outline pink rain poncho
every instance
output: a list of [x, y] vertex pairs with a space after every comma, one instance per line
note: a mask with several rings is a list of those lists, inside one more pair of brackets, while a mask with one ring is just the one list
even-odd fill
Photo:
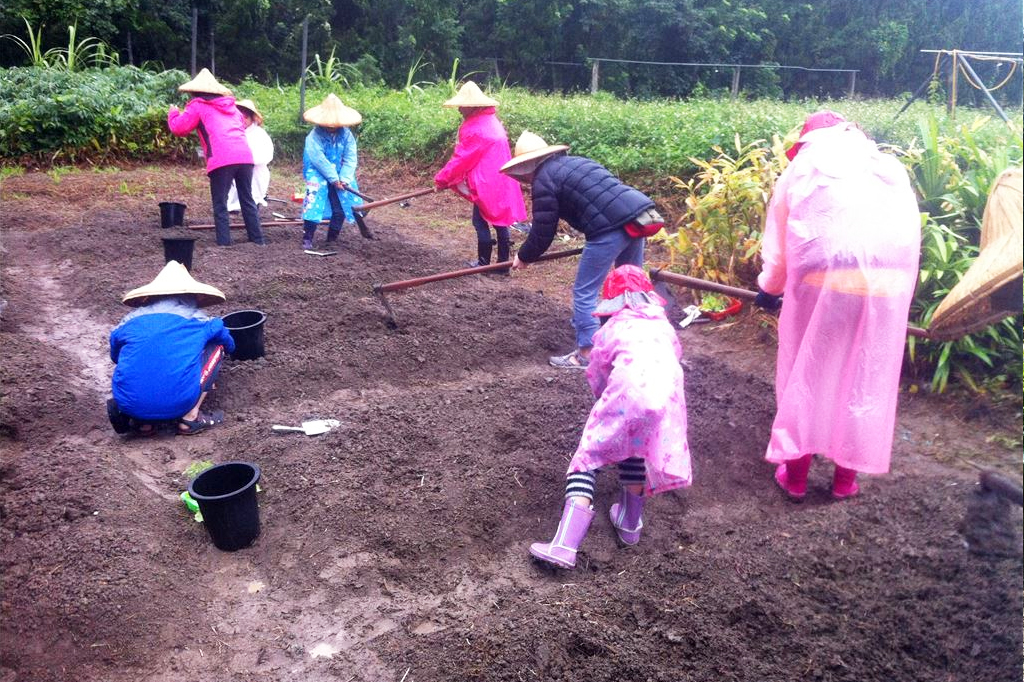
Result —
[[570, 463], [568, 473], [589, 471], [633, 457], [645, 458], [647, 470], [645, 496], [689, 485], [692, 477], [688, 441], [683, 369], [680, 364], [681, 350], [678, 337], [659, 305], [643, 305], [636, 310], [624, 308], [616, 314], [596, 333], [587, 371], [587, 378], [597, 400], [590, 413], [576, 453]]
[[765, 459], [778, 464], [808, 454], [823, 454], [840, 466], [866, 473], [886, 473], [890, 464], [900, 370], [907, 330], [908, 312], [918, 272], [921, 218], [907, 174], [898, 159], [883, 153], [853, 124], [844, 123], [804, 134], [800, 152], [780, 177], [769, 206], [762, 248], [763, 268], [758, 284], [767, 293], [784, 295], [780, 318], [776, 384], [777, 410]]
[[465, 119], [459, 128], [457, 144], [449, 161], [435, 176], [435, 182], [441, 187], [449, 187], [478, 207], [483, 218], [492, 225], [508, 226], [526, 219], [526, 211], [521, 188], [516, 180], [500, 172], [500, 167], [512, 158], [506, 131], [497, 116], [493, 106], [479, 109]]

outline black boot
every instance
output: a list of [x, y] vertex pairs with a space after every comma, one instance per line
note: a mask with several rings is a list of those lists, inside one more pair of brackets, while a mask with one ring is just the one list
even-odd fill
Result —
[[476, 262], [470, 262], [470, 267], [476, 267], [490, 264], [490, 260], [492, 251], [492, 244], [491, 240], [486, 242], [478, 242], [478, 257]]
[[340, 232], [340, 228], [334, 227], [329, 227], [327, 234], [326, 241], [329, 242], [333, 242], [337, 241]]
[[[510, 234], [509, 227], [495, 226], [495, 230], [497, 235], [497, 262], [503, 263], [510, 260]], [[510, 269], [504, 269], [495, 272], [494, 274], [507, 276], [510, 275]]]

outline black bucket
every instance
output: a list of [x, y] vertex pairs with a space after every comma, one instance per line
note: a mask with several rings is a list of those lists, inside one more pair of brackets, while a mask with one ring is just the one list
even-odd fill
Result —
[[253, 360], [264, 356], [264, 325], [266, 318], [266, 314], [257, 310], [246, 310], [229, 313], [221, 319], [235, 341], [236, 347], [231, 357], [236, 360]]
[[192, 271], [193, 260], [194, 244], [197, 238], [195, 237], [164, 237], [162, 239], [164, 250], [165, 263], [173, 260], [179, 262], [188, 270]]
[[260, 478], [260, 470], [257, 465], [244, 462], [228, 462], [207, 469], [190, 482], [188, 489], [189, 495], [197, 502], [204, 521], [214, 545], [224, 551], [234, 551], [248, 546], [254, 542], [260, 532], [256, 485]]
[[167, 228], [184, 225], [184, 219], [186, 204], [177, 202], [160, 202], [159, 204], [161, 223], [161, 228]]

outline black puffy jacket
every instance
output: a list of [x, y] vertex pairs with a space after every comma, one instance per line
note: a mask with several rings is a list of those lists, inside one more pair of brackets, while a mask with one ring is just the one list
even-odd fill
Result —
[[619, 229], [646, 210], [655, 207], [654, 201], [638, 190], [623, 183], [597, 162], [580, 156], [560, 155], [545, 160], [537, 169], [532, 184], [532, 226], [529, 236], [517, 252], [522, 262], [533, 262], [548, 249], [555, 235], [559, 218], [564, 220], [588, 239], [611, 230]]

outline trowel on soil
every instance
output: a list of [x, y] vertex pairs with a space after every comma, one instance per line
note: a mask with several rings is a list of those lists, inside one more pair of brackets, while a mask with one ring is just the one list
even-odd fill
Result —
[[296, 427], [280, 425], [273, 425], [272, 430], [279, 433], [290, 432], [302, 432], [308, 436], [320, 435], [326, 433], [340, 425], [339, 421], [335, 419], [321, 419], [315, 420], [304, 421], [300, 427]]

